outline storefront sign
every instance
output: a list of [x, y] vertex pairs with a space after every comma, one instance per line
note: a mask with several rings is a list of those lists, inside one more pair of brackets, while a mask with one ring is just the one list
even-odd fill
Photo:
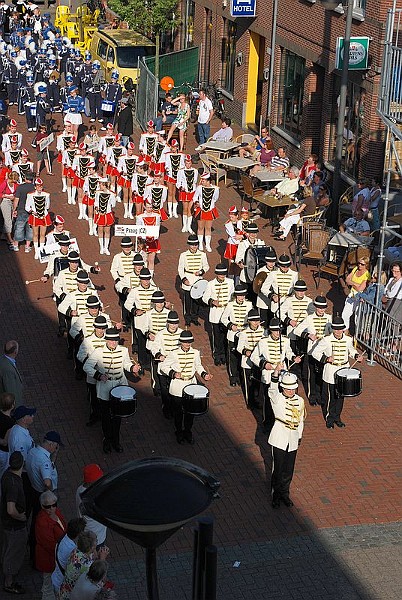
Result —
[[256, 0], [231, 0], [230, 5], [230, 13], [232, 17], [256, 17]]
[[[348, 70], [361, 70], [368, 69], [368, 58], [370, 37], [352, 37], [350, 43]], [[343, 59], [344, 37], [337, 37], [336, 56], [336, 69], [342, 70], [343, 66]]]

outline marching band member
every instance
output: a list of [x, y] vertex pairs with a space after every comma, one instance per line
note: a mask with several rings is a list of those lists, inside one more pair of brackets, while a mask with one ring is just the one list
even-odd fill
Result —
[[197, 186], [194, 197], [194, 202], [196, 205], [195, 214], [195, 218], [198, 219], [198, 229], [197, 233], [201, 251], [203, 248], [204, 234], [205, 236], [205, 247], [208, 252], [212, 252], [211, 243], [211, 237], [212, 221], [217, 218], [218, 218], [219, 214], [215, 206], [219, 196], [219, 188], [216, 186], [211, 184], [209, 172], [203, 172], [200, 178], [200, 185]]
[[47, 132], [47, 116], [51, 111], [51, 107], [47, 99], [47, 87], [42, 81], [37, 84], [36, 109], [36, 127], [39, 129], [41, 126], [45, 126]]
[[11, 138], [17, 138], [17, 149], [20, 149], [22, 145], [22, 134], [17, 131], [17, 122], [13, 119], [11, 119], [9, 125], [9, 130], [3, 133], [1, 150], [4, 153], [11, 148]]
[[261, 381], [263, 385], [263, 424], [265, 432], [269, 434], [274, 424], [274, 417], [268, 393], [271, 381], [272, 374], [278, 365], [283, 364], [286, 358], [290, 363], [293, 359], [300, 362], [300, 357], [294, 358], [290, 343], [288, 338], [281, 335], [281, 329], [282, 325], [278, 319], [272, 318], [269, 324], [269, 333], [260, 340], [254, 349], [250, 357], [251, 362], [261, 370]]
[[114, 128], [112, 123], [108, 123], [106, 127], [106, 135], [102, 136], [99, 141], [98, 153], [99, 159], [99, 164], [102, 165], [103, 172], [103, 176], [107, 175], [106, 174], [106, 158], [109, 148], [114, 144], [115, 136], [113, 130]]
[[178, 170], [176, 186], [179, 191], [178, 201], [182, 202], [183, 212], [183, 223], [182, 232], [194, 233], [191, 226], [192, 222], [192, 213], [191, 213], [195, 191], [197, 187], [198, 177], [198, 170], [193, 167], [191, 155], [187, 154], [184, 157], [184, 167]]
[[69, 89], [69, 94], [66, 99], [66, 103], [64, 104], [63, 109], [66, 113], [65, 117], [71, 124], [73, 136], [74, 134], [78, 140], [79, 134], [79, 127], [82, 123], [82, 117], [81, 113], [84, 112], [85, 106], [84, 101], [82, 97], [78, 95], [78, 88], [76, 85], [72, 85]]
[[200, 352], [192, 347], [194, 340], [191, 331], [182, 331], [179, 337], [180, 346], [179, 349], [170, 352], [164, 361], [161, 368], [163, 373], [169, 376], [171, 380], [169, 388], [174, 416], [176, 441], [180, 444], [187, 442], [194, 445], [194, 438], [192, 432], [192, 428], [195, 416], [183, 411], [183, 400], [182, 396], [183, 390], [187, 385], [197, 383], [196, 374], [205, 381], [211, 381], [213, 376], [206, 371], [201, 362]]
[[10, 145], [9, 149], [5, 151], [4, 156], [4, 163], [7, 167], [11, 168], [19, 162], [21, 157], [21, 147], [18, 147], [18, 140], [16, 136], [12, 136], [10, 139]]
[[[135, 204], [136, 215], [140, 215], [143, 211], [143, 207], [144, 197], [147, 186], [151, 184], [153, 180], [148, 174], [148, 164], [141, 160], [136, 164], [137, 172], [133, 176], [131, 185], [132, 193], [133, 191], [132, 200], [133, 204]], [[130, 214], [132, 214], [132, 210], [131, 208]]]
[[[132, 270], [130, 273], [126, 273], [120, 280], [115, 282], [115, 288], [119, 296], [122, 314], [122, 321], [127, 332], [131, 327], [132, 319], [131, 312], [126, 309], [125, 305], [129, 292], [140, 285], [140, 275], [141, 271], [145, 266], [145, 258], [139, 253], [135, 253], [132, 259]], [[154, 285], [154, 283], [151, 278], [151, 285]]]
[[111, 81], [103, 86], [103, 92], [102, 90], [103, 100], [101, 105], [102, 111], [102, 118], [104, 125], [101, 130], [106, 130], [107, 125], [114, 124], [116, 117], [116, 113], [118, 105], [122, 97], [122, 86], [118, 83], [119, 73], [117, 70], [113, 70], [111, 74]]
[[36, 102], [34, 86], [34, 78], [33, 74], [29, 73], [26, 79], [26, 84], [20, 88], [20, 100], [24, 108], [23, 109], [25, 114], [27, 129], [29, 132], [36, 131]]
[[153, 181], [145, 187], [144, 196], [143, 194], [144, 203], [150, 202], [154, 211], [160, 215], [162, 221], [168, 220], [168, 216], [163, 206], [166, 201], [167, 197], [168, 191], [167, 187], [163, 185], [163, 173], [155, 172], [153, 177]]
[[138, 374], [141, 368], [139, 364], [135, 363], [131, 360], [127, 349], [123, 346], [119, 345], [120, 335], [118, 330], [113, 328], [108, 328], [105, 334], [106, 344], [102, 347], [95, 349], [85, 362], [84, 367], [84, 371], [96, 380], [97, 396], [99, 403], [101, 414], [103, 437], [103, 451], [111, 454], [112, 448], [119, 453], [124, 452], [120, 442], [120, 436], [121, 418], [116, 416], [112, 416], [109, 402], [110, 400], [109, 395], [111, 390], [115, 387], [121, 385], [128, 385], [127, 379], [125, 375], [125, 371]]
[[[54, 263], [53, 273], [49, 274], [46, 269], [44, 276], [40, 279], [43, 281], [46, 276], [46, 282], [52, 274], [54, 274], [53, 285], [53, 293], [55, 297], [57, 309], [67, 294], [77, 289], [77, 277], [79, 269], [83, 266], [78, 252], [74, 251], [70, 251], [67, 255], [67, 260], [61, 255], [60, 260], [54, 259]], [[58, 310], [58, 337], [63, 337], [65, 332], [68, 332], [70, 327], [67, 323], [65, 315]], [[68, 242], [62, 241], [61, 246]], [[67, 262], [67, 266], [65, 266], [64, 262]]]
[[19, 161], [12, 166], [12, 171], [16, 172], [18, 176], [18, 183], [21, 184], [25, 182], [25, 175], [29, 172], [33, 172], [34, 167], [32, 162], [28, 160], [29, 156], [28, 150], [26, 148], [22, 148], [20, 152], [20, 157]]
[[[247, 237], [241, 241], [238, 246], [236, 254], [235, 261], [240, 270], [240, 281], [246, 284], [245, 268], [245, 264], [244, 262], [246, 250], [250, 247], [266, 246], [263, 240], [257, 238], [259, 231], [258, 226], [253, 222], [249, 222], [242, 230], [246, 232]], [[245, 225], [243, 221], [243, 226]]]
[[233, 387], [240, 383], [239, 366], [239, 356], [236, 350], [239, 332], [247, 326], [247, 318], [248, 314], [252, 308], [252, 303], [246, 300], [247, 287], [241, 283], [235, 286], [234, 291], [235, 299], [229, 302], [224, 310], [221, 318], [221, 322], [227, 331], [227, 364], [230, 386]]
[[68, 204], [75, 204], [75, 199], [73, 195], [72, 185], [74, 176], [74, 172], [72, 167], [76, 153], [76, 145], [77, 139], [75, 135], [72, 135], [69, 140], [68, 145], [66, 149], [62, 151], [62, 170], [63, 192], [66, 187], [68, 202]]
[[283, 254], [279, 256], [277, 262], [278, 270], [272, 271], [264, 282], [261, 288], [261, 292], [271, 300], [271, 310], [277, 317], [282, 309], [284, 298], [292, 293], [295, 284], [298, 279], [298, 273], [290, 269], [291, 261], [288, 255]]
[[151, 170], [156, 172], [165, 173], [165, 165], [166, 153], [170, 152], [170, 148], [167, 144], [165, 138], [165, 130], [156, 131], [157, 135], [157, 140], [154, 151], [153, 155], [153, 159], [149, 165]]
[[77, 151], [74, 157], [71, 168], [74, 173], [72, 184], [71, 198], [74, 204], [77, 198], [79, 213], [78, 219], [80, 220], [88, 218], [85, 211], [85, 205], [83, 205], [83, 196], [84, 192], [83, 190], [85, 179], [88, 175], [90, 166], [95, 167], [95, 164], [92, 156], [87, 153], [87, 149], [85, 143], [80, 143]]
[[196, 235], [193, 234], [188, 236], [187, 243], [188, 249], [180, 254], [178, 266], [178, 273], [181, 281], [183, 293], [183, 309], [186, 326], [190, 326], [191, 322], [196, 326], [200, 325], [198, 320], [199, 312], [199, 304], [191, 297], [190, 292], [192, 285], [201, 278], [209, 270], [209, 266], [206, 254], [199, 249], [199, 241]]
[[[149, 200], [145, 200], [144, 207], [144, 212], [136, 217], [136, 224], [145, 227], [158, 227], [159, 232], [161, 221], [161, 217], [160, 213], [154, 210], [152, 204]], [[155, 238], [148, 235], [145, 239], [145, 250], [147, 257], [147, 266], [153, 277], [155, 265], [155, 257], [157, 253], [160, 253], [161, 247], [159, 237]]]
[[[268, 324], [272, 318], [273, 314], [270, 309], [271, 301], [269, 297], [262, 293], [261, 289], [263, 280], [261, 284], [260, 290], [257, 294], [256, 305], [257, 309], [258, 309], [263, 323]], [[265, 278], [269, 276], [272, 272], [276, 270], [277, 255], [275, 250], [272, 246], [268, 246], [265, 256], [266, 264], [257, 270], [256, 276], [262, 277], [260, 273], [265, 273]]]
[[[63, 234], [58, 238], [59, 249], [56, 253], [50, 256], [48, 263], [41, 279], [44, 284], [52, 277], [56, 278], [62, 270], [67, 269], [68, 271], [69, 266], [76, 263], [71, 263], [69, 258], [71, 241], [67, 234]], [[73, 251], [72, 252], [77, 255], [76, 268], [72, 268], [74, 272], [77, 271], [79, 265], [84, 270], [93, 274], [100, 273], [100, 266], [92, 266], [86, 263], [82, 260], [77, 252]], [[54, 288], [53, 291], [55, 293]]]
[[210, 307], [209, 314], [209, 320], [212, 330], [212, 347], [214, 363], [217, 366], [226, 364], [226, 350], [225, 345], [226, 337], [221, 325], [221, 317], [234, 292], [234, 285], [233, 280], [227, 277], [228, 269], [224, 264], [220, 263], [215, 267], [215, 272], [216, 278], [209, 282], [205, 291], [202, 297], [203, 302]]
[[[149, 353], [150, 353], [152, 343], [155, 339], [156, 334], [166, 327], [169, 311], [163, 291], [157, 290], [153, 292], [151, 299], [152, 308], [145, 313], [145, 318], [141, 324], [143, 333], [146, 339], [146, 347]], [[151, 381], [153, 390], [155, 395], [160, 395], [160, 390], [157, 372], [157, 364], [153, 361], [152, 352], [150, 356], [151, 360]]]
[[133, 272], [133, 260], [135, 253], [133, 249], [133, 243], [130, 237], [124, 236], [121, 240], [120, 244], [121, 248], [121, 252], [115, 254], [113, 258], [111, 263], [110, 272], [113, 278], [115, 285], [115, 289], [118, 282], [122, 279], [127, 275]]
[[33, 243], [35, 251], [35, 259], [39, 259], [41, 250], [44, 248], [45, 242], [46, 229], [51, 224], [51, 220], [49, 212], [50, 204], [50, 197], [49, 193], [43, 191], [43, 180], [37, 177], [34, 182], [35, 187], [35, 191], [28, 194], [25, 206], [26, 212], [30, 213], [28, 221], [33, 231]]
[[291, 295], [286, 297], [281, 307], [281, 319], [284, 325], [287, 329], [286, 334], [290, 341], [291, 347], [295, 354], [299, 354], [299, 349], [296, 342], [297, 337], [294, 332], [295, 327], [301, 323], [313, 310], [313, 303], [312, 299], [306, 296], [307, 286], [304, 280], [297, 280], [293, 287], [293, 292]]
[[166, 172], [165, 177], [168, 187], [168, 213], [170, 217], [178, 218], [177, 209], [176, 188], [178, 172], [180, 169], [184, 168], [184, 154], [178, 152], [178, 142], [174, 138], [170, 143], [170, 152], [167, 153], [165, 157], [165, 170]]
[[59, 242], [60, 238], [64, 238], [64, 236], [69, 237], [70, 233], [69, 231], [65, 229], [65, 219], [60, 215], [55, 215], [53, 223], [53, 228], [46, 235], [46, 245], [50, 244], [54, 244]]
[[304, 362], [305, 367], [302, 373], [302, 380], [308, 382], [308, 386], [305, 387], [310, 406], [311, 405], [321, 404], [322, 390], [322, 379], [323, 365], [314, 358], [312, 354], [319, 341], [325, 336], [330, 334], [332, 330], [331, 325], [331, 316], [324, 311], [328, 306], [327, 299], [323, 296], [317, 296], [313, 302], [315, 310], [313, 314], [307, 315], [305, 319], [295, 327], [294, 334], [303, 339], [308, 340], [307, 350], [308, 360]]
[[164, 374], [162, 370], [163, 364], [169, 354], [178, 349], [180, 344], [179, 339], [180, 335], [183, 330], [179, 327], [179, 318], [176, 311], [171, 310], [168, 314], [166, 322], [166, 326], [155, 334], [154, 339], [149, 341], [149, 347], [152, 357], [152, 363], [157, 365], [156, 369], [158, 382], [156, 389], [160, 391], [162, 406], [162, 410], [164, 417], [170, 419], [173, 415], [173, 410], [171, 402], [171, 398], [169, 392], [170, 379], [168, 375]]
[[225, 223], [225, 229], [228, 236], [228, 240], [226, 246], [224, 254], [224, 258], [228, 260], [230, 264], [235, 261], [237, 250], [240, 243], [244, 238], [244, 235], [241, 228], [238, 225], [239, 220], [238, 215], [238, 210], [236, 206], [232, 205], [229, 209], [229, 219]]
[[[87, 207], [87, 211], [89, 228], [89, 236], [96, 235], [96, 227], [94, 224], [94, 206], [96, 193], [98, 190], [99, 181], [100, 177], [96, 171], [95, 167], [95, 163], [91, 157], [91, 162], [89, 162], [87, 168], [88, 172], [84, 180], [82, 204]], [[85, 208], [83, 208], [83, 214], [85, 214]]]
[[323, 388], [321, 402], [323, 414], [326, 421], [326, 427], [334, 429], [334, 424], [341, 428], [346, 426], [341, 419], [341, 415], [345, 398], [337, 390], [335, 384], [335, 374], [340, 368], [349, 366], [349, 357], [356, 359], [357, 362], [362, 362], [363, 356], [354, 348], [353, 339], [345, 334], [345, 324], [342, 318], [335, 316], [332, 320], [332, 333], [323, 337], [318, 343], [312, 353], [313, 357], [324, 365], [323, 374]]
[[[118, 168], [118, 163], [120, 158], [126, 154], [126, 147], [125, 149], [121, 142], [122, 135], [119, 133], [114, 136], [114, 141], [113, 145], [108, 148], [106, 156], [106, 175], [110, 177], [111, 185], [115, 191], [116, 189], [116, 179], [120, 174]], [[116, 196], [118, 202], [120, 202], [120, 198]]]
[[113, 209], [116, 204], [116, 197], [108, 188], [108, 184], [109, 182], [107, 178], [99, 178], [99, 190], [95, 193], [94, 208], [95, 213], [94, 222], [98, 229], [98, 236], [100, 248], [100, 254], [110, 255], [109, 247], [110, 237], [110, 227], [115, 223]]
[[[64, 125], [64, 129], [62, 133], [57, 135], [56, 140], [56, 149], [58, 153], [57, 161], [60, 165], [62, 162], [62, 156], [63, 152], [69, 148], [69, 145], [72, 135], [71, 123], [68, 120]], [[63, 187], [62, 192], [67, 192], [67, 182], [66, 178], [62, 175], [62, 181]]]
[[95, 60], [92, 64], [91, 71], [89, 74], [87, 73], [84, 79], [85, 92], [83, 92], [83, 95], [88, 98], [90, 113], [90, 122], [93, 123], [96, 119], [100, 122], [103, 122], [101, 109], [102, 99], [101, 93], [103, 76], [101, 72], [101, 65], [99, 61]]
[[131, 185], [132, 187], [132, 181], [136, 168], [137, 162], [139, 162], [139, 156], [135, 154], [135, 145], [133, 142], [129, 142], [127, 148], [126, 154], [124, 154], [119, 158], [117, 166], [118, 175], [117, 184], [118, 186], [117, 191], [123, 190], [124, 218], [134, 218], [132, 213], [133, 205], [131, 195], [132, 197]]
[[[83, 365], [95, 349], [102, 348], [106, 345], [105, 333], [108, 326], [107, 319], [103, 316], [98, 316], [94, 319], [93, 326], [93, 331], [86, 336], [81, 344], [77, 354], [77, 360]], [[100, 409], [99, 402], [96, 391], [96, 379], [86, 373], [87, 396], [90, 410], [89, 419], [86, 423], [87, 426], [91, 426], [100, 420]]]
[[151, 119], [147, 124], [147, 131], [141, 134], [139, 145], [139, 150], [143, 157], [143, 160], [147, 163], [151, 163], [155, 150], [158, 136], [155, 132], [154, 123]]
[[292, 479], [297, 452], [302, 436], [305, 417], [305, 408], [303, 398], [297, 394], [298, 383], [296, 375], [286, 372], [280, 377], [281, 364], [277, 366], [272, 375], [269, 395], [275, 419], [268, 441], [272, 448], [272, 474], [271, 478], [272, 504], [273, 508], [279, 508], [281, 502], [288, 507], [294, 506], [289, 495], [289, 490]]
[[260, 370], [251, 360], [251, 356], [254, 349], [264, 335], [264, 330], [261, 325], [260, 316], [256, 309], [251, 309], [247, 316], [248, 325], [240, 332], [237, 347], [237, 351], [241, 357], [241, 361], [242, 389], [246, 403], [248, 408], [260, 408], [258, 398], [260, 386]]

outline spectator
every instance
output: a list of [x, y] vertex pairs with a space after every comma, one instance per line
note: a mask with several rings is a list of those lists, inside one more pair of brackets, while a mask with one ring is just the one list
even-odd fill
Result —
[[96, 156], [98, 150], [98, 146], [100, 141], [100, 137], [97, 132], [96, 125], [90, 125], [88, 130], [84, 138], [84, 143], [87, 148], [87, 153]]
[[9, 461], [9, 467], [2, 477], [1, 482], [1, 520], [3, 531], [3, 545], [2, 568], [4, 576], [4, 591], [13, 594], [25, 594], [25, 589], [16, 580], [24, 561], [27, 539], [27, 529], [26, 502], [22, 480], [22, 472], [24, 461], [23, 455], [19, 451], [11, 453]]
[[299, 189], [299, 181], [298, 177], [299, 173], [299, 169], [293, 165], [289, 170], [288, 177], [286, 177], [281, 181], [271, 190], [270, 189], [269, 195], [289, 196], [293, 197]]
[[[358, 303], [365, 301], [375, 304], [376, 298], [378, 297], [378, 302], [377, 304], [378, 308], [381, 308], [382, 301], [381, 301], [384, 294], [386, 282], [387, 277], [384, 271], [382, 271], [380, 281], [378, 281], [378, 275], [375, 269], [372, 275], [370, 284], [366, 287], [365, 291], [357, 292], [355, 296], [355, 305], [354, 310], [356, 310]], [[377, 296], [377, 289], [379, 289], [378, 296]]]
[[345, 328], [349, 331], [350, 319], [355, 309], [355, 297], [358, 292], [363, 292], [366, 288], [367, 284], [370, 280], [371, 276], [368, 270], [369, 258], [363, 257], [358, 259], [358, 263], [356, 267], [353, 268], [346, 278], [346, 284], [350, 287], [350, 291], [345, 301], [345, 302], [342, 314], [342, 318], [345, 324]]
[[169, 144], [175, 130], [177, 128], [179, 132], [180, 152], [183, 152], [185, 143], [185, 133], [188, 127], [190, 116], [190, 107], [188, 103], [188, 100], [185, 94], [181, 93], [179, 96], [172, 101], [172, 104], [178, 108], [178, 111], [176, 116], [172, 123], [167, 136], [167, 144]]
[[12, 452], [18, 450], [23, 454], [25, 460], [27, 459], [28, 453], [34, 446], [34, 441], [29, 432], [28, 428], [33, 422], [36, 412], [36, 408], [20, 405], [13, 411], [13, 417], [16, 423], [11, 429], [9, 434], [8, 441], [9, 451]]
[[289, 168], [290, 162], [289, 158], [287, 156], [287, 151], [285, 147], [279, 147], [277, 151], [277, 155], [271, 159], [270, 170], [273, 171], [285, 171]]
[[358, 181], [358, 190], [353, 199], [352, 204], [352, 215], [356, 215], [356, 214], [359, 209], [363, 211], [364, 218], [366, 217], [370, 206], [370, 193], [368, 180], [364, 178], [360, 178]]
[[108, 569], [108, 563], [104, 560], [95, 560], [91, 565], [87, 573], [81, 574], [71, 593], [70, 600], [93, 600], [96, 594], [104, 585]]
[[[331, 201], [329, 196], [329, 192], [328, 188], [326, 184], [321, 184], [318, 189], [318, 193], [315, 198], [316, 205], [317, 209], [319, 207], [327, 207], [329, 206]], [[313, 192], [313, 188], [312, 189], [311, 187], [312, 191]], [[313, 193], [313, 197], [314, 197], [314, 193]]]
[[264, 145], [267, 140], [271, 141], [271, 139], [268, 135], [268, 131], [266, 127], [261, 128], [261, 135], [255, 135], [254, 138], [255, 142], [251, 144], [244, 143], [239, 150], [239, 156], [243, 158], [250, 155], [254, 159], [258, 158], [258, 154], [262, 149]]
[[49, 490], [42, 493], [40, 497], [40, 503], [41, 509], [37, 516], [35, 526], [36, 545], [35, 554], [35, 565], [36, 569], [43, 573], [42, 600], [55, 600], [51, 578], [51, 575], [55, 568], [55, 551], [57, 543], [62, 539], [66, 532], [66, 521], [63, 515], [57, 506], [57, 496]]
[[94, 533], [89, 531], [84, 531], [77, 537], [77, 548], [73, 550], [68, 560], [66, 567], [64, 580], [60, 588], [60, 595], [59, 600], [70, 600], [70, 595], [80, 575], [88, 572], [89, 568], [93, 562], [97, 559], [105, 560], [109, 553], [109, 549], [103, 546], [97, 554], [96, 548], [96, 537]]
[[55, 551], [55, 568], [51, 577], [53, 587], [56, 594], [58, 594], [62, 583], [63, 583], [65, 571], [69, 557], [74, 549], [75, 550], [77, 546], [76, 541], [80, 533], [82, 533], [85, 529], [86, 523], [84, 518], [75, 518], [68, 521], [66, 533], [62, 539], [57, 543]]
[[[311, 186], [305, 186], [303, 189], [303, 199], [297, 208], [288, 211], [280, 222], [280, 227], [278, 232], [275, 237], [279, 240], [285, 240], [292, 226], [297, 224], [302, 216], [306, 216], [313, 215], [316, 210], [316, 206], [314, 198], [312, 195], [312, 190]], [[289, 175], [291, 174], [293, 167], [290, 170]]]
[[11, 172], [7, 174], [6, 180], [0, 183], [0, 192], [1, 210], [3, 217], [3, 233], [6, 237], [9, 245], [9, 250], [15, 250], [15, 248], [12, 237], [12, 225], [13, 205], [14, 197], [18, 187], [18, 174], [15, 172]]
[[267, 139], [262, 146], [261, 151], [256, 153], [256, 157], [259, 162], [252, 168], [250, 172], [250, 176], [253, 176], [259, 171], [270, 168], [272, 159], [276, 156], [275, 150], [273, 148], [273, 143], [271, 139]]
[[369, 224], [363, 217], [363, 211], [360, 209], [356, 211], [355, 216], [348, 219], [339, 227], [339, 231], [354, 234], [360, 236], [369, 236], [370, 232], [370, 228]]
[[9, 168], [4, 164], [4, 155], [1, 151], [0, 153], [0, 184], [4, 182], [9, 172]]
[[95, 520], [87, 516], [82, 514], [81, 507], [82, 506], [81, 495], [86, 488], [103, 476], [103, 472], [99, 465], [95, 464], [89, 464], [84, 467], [83, 472], [83, 483], [78, 488], [76, 492], [76, 499], [77, 513], [79, 517], [84, 517], [86, 524], [85, 530], [93, 532], [96, 536], [97, 540], [97, 549], [98, 549], [105, 544], [107, 532], [107, 527]]
[[304, 163], [300, 171], [300, 180], [302, 185], [310, 185], [317, 167], [318, 156], [312, 152]]
[[21, 374], [18, 369], [16, 359], [19, 352], [19, 343], [14, 340], [8, 340], [4, 346], [4, 354], [0, 358], [0, 393], [7, 392], [14, 394], [15, 402], [17, 406], [21, 404], [23, 393], [23, 383]]
[[155, 127], [156, 131], [162, 130], [163, 124], [171, 125], [178, 113], [178, 109], [176, 105], [171, 102], [173, 98], [171, 92], [166, 92], [165, 99], [162, 105], [161, 110], [161, 116], [158, 116], [155, 120]]
[[115, 591], [112, 589], [106, 587], [102, 587], [102, 588], [98, 590], [94, 597], [94, 600], [117, 600], [117, 596]]
[[383, 308], [385, 310], [394, 318], [401, 321], [402, 309], [402, 262], [396, 261], [391, 266], [392, 277], [391, 277], [386, 286], [382, 300]]
[[117, 120], [117, 130], [122, 136], [122, 145], [126, 148], [133, 133], [133, 116], [132, 107], [128, 103], [129, 99], [127, 96], [123, 96], [120, 101], [120, 109]]
[[370, 190], [370, 202], [369, 209], [371, 213], [371, 230], [374, 231], [380, 229], [379, 205], [381, 198], [382, 194], [381, 185], [381, 177], [374, 177], [372, 180], [372, 187]]
[[197, 127], [199, 143], [199, 146], [195, 148], [196, 152], [202, 149], [202, 145], [209, 139], [210, 135], [210, 121], [212, 120], [214, 112], [212, 101], [207, 97], [205, 88], [201, 88], [199, 92], [198, 116], [197, 123]]
[[19, 246], [19, 242], [25, 242], [25, 252], [27, 253], [31, 251], [31, 243], [33, 238], [32, 229], [28, 223], [29, 214], [25, 209], [27, 194], [35, 191], [35, 187], [33, 183], [34, 175], [32, 171], [30, 171], [25, 174], [25, 182], [19, 185], [15, 193], [13, 204], [13, 218], [16, 218], [14, 229], [14, 250], [18, 252]]
[[217, 141], [221, 141], [228, 142], [233, 139], [233, 130], [231, 127], [231, 119], [227, 117], [222, 119], [221, 128], [213, 134], [212, 139]]
[[393, 246], [388, 247], [384, 251], [384, 256], [386, 260], [387, 261], [392, 264], [396, 261], [402, 261], [402, 240], [401, 240]]
[[11, 414], [15, 407], [15, 398], [13, 394], [5, 392], [0, 394], [0, 479], [8, 467], [9, 459], [8, 437], [11, 429], [15, 423], [15, 421]]
[[324, 179], [324, 175], [322, 171], [318, 170], [314, 172], [312, 183], [313, 194], [316, 199], [317, 199], [319, 191]]

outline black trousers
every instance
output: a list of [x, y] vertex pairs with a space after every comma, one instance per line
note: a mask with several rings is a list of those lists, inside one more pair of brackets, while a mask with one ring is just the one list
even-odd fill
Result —
[[218, 360], [225, 361], [225, 347], [226, 337], [224, 329], [220, 323], [211, 323], [212, 329], [212, 340], [213, 358]]
[[87, 382], [87, 398], [88, 400], [90, 413], [89, 414], [89, 418], [94, 417], [100, 417], [100, 402], [97, 396], [96, 384]]
[[190, 325], [190, 321], [198, 319], [200, 307], [199, 302], [190, 297], [190, 292], [183, 290], [183, 308], [185, 323], [186, 325]]
[[183, 433], [187, 434], [191, 432], [194, 420], [194, 416], [184, 412], [183, 409], [182, 398], [175, 396], [171, 396], [175, 427], [176, 433]]
[[[66, 316], [58, 311], [58, 323], [59, 327], [58, 328], [59, 334], [63, 335], [68, 329], [66, 318]], [[56, 297], [56, 306], [58, 307], [61, 302], [61, 298]]]
[[308, 376], [308, 399], [312, 402], [317, 402], [318, 404], [322, 404], [322, 398], [323, 382], [322, 378], [323, 370], [323, 366], [321, 362], [316, 361], [313, 357], [309, 355], [307, 360]]
[[295, 461], [296, 460], [297, 450], [292, 451], [284, 450], [272, 446], [272, 454], [273, 462], [272, 467], [271, 486], [273, 497], [273, 499], [278, 499], [289, 496], [290, 485], [293, 477]]
[[157, 370], [158, 368], [159, 362], [154, 359], [152, 355], [150, 355], [151, 378], [152, 387], [155, 395], [159, 395], [161, 391], [159, 377]]
[[104, 441], [111, 443], [113, 445], [120, 445], [120, 439], [121, 417], [116, 417], [112, 415], [109, 402], [101, 399], [99, 401], [101, 416], [102, 432], [103, 430]]
[[267, 308], [258, 308], [258, 309], [261, 319], [262, 322], [265, 323], [266, 327], [268, 327], [270, 321], [273, 317], [273, 314], [271, 310]]
[[333, 424], [335, 422], [340, 421], [343, 407], [344, 403], [344, 397], [339, 395], [336, 389], [335, 384], [330, 384], [325, 382], [323, 383], [322, 400], [322, 409], [324, 418], [326, 419], [327, 423]]
[[98, 119], [102, 118], [101, 103], [102, 102], [101, 95], [100, 93], [96, 93], [88, 92], [87, 95], [89, 103], [90, 111], [90, 116], [91, 118]]
[[163, 414], [167, 417], [171, 417], [173, 413], [172, 402], [172, 398], [169, 393], [170, 379], [167, 375], [162, 374], [158, 374], [159, 385], [161, 396], [161, 401]]
[[263, 424], [265, 432], [269, 435], [273, 427], [275, 420], [275, 418], [270, 399], [268, 394], [269, 390], [270, 384], [263, 384]]
[[240, 382], [239, 365], [240, 358], [238, 353], [236, 350], [236, 344], [233, 342], [228, 340], [227, 345], [227, 366], [229, 377], [229, 381], [231, 384]]
[[138, 349], [138, 359], [143, 369], [150, 369], [150, 353], [146, 347], [146, 338], [142, 331], [138, 329], [135, 329], [137, 339]]
[[241, 368], [242, 380], [242, 388], [247, 407], [251, 407], [257, 403], [260, 389], [260, 380], [261, 374], [260, 369], [255, 366], [251, 368]]

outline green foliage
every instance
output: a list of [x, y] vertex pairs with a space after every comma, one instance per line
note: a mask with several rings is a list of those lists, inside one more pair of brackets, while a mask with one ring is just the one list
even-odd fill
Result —
[[162, 32], [167, 31], [178, 25], [179, 21], [177, 16], [178, 10], [178, 0], [108, 0], [109, 7], [123, 20], [128, 22], [130, 28], [150, 37], [154, 37]]

